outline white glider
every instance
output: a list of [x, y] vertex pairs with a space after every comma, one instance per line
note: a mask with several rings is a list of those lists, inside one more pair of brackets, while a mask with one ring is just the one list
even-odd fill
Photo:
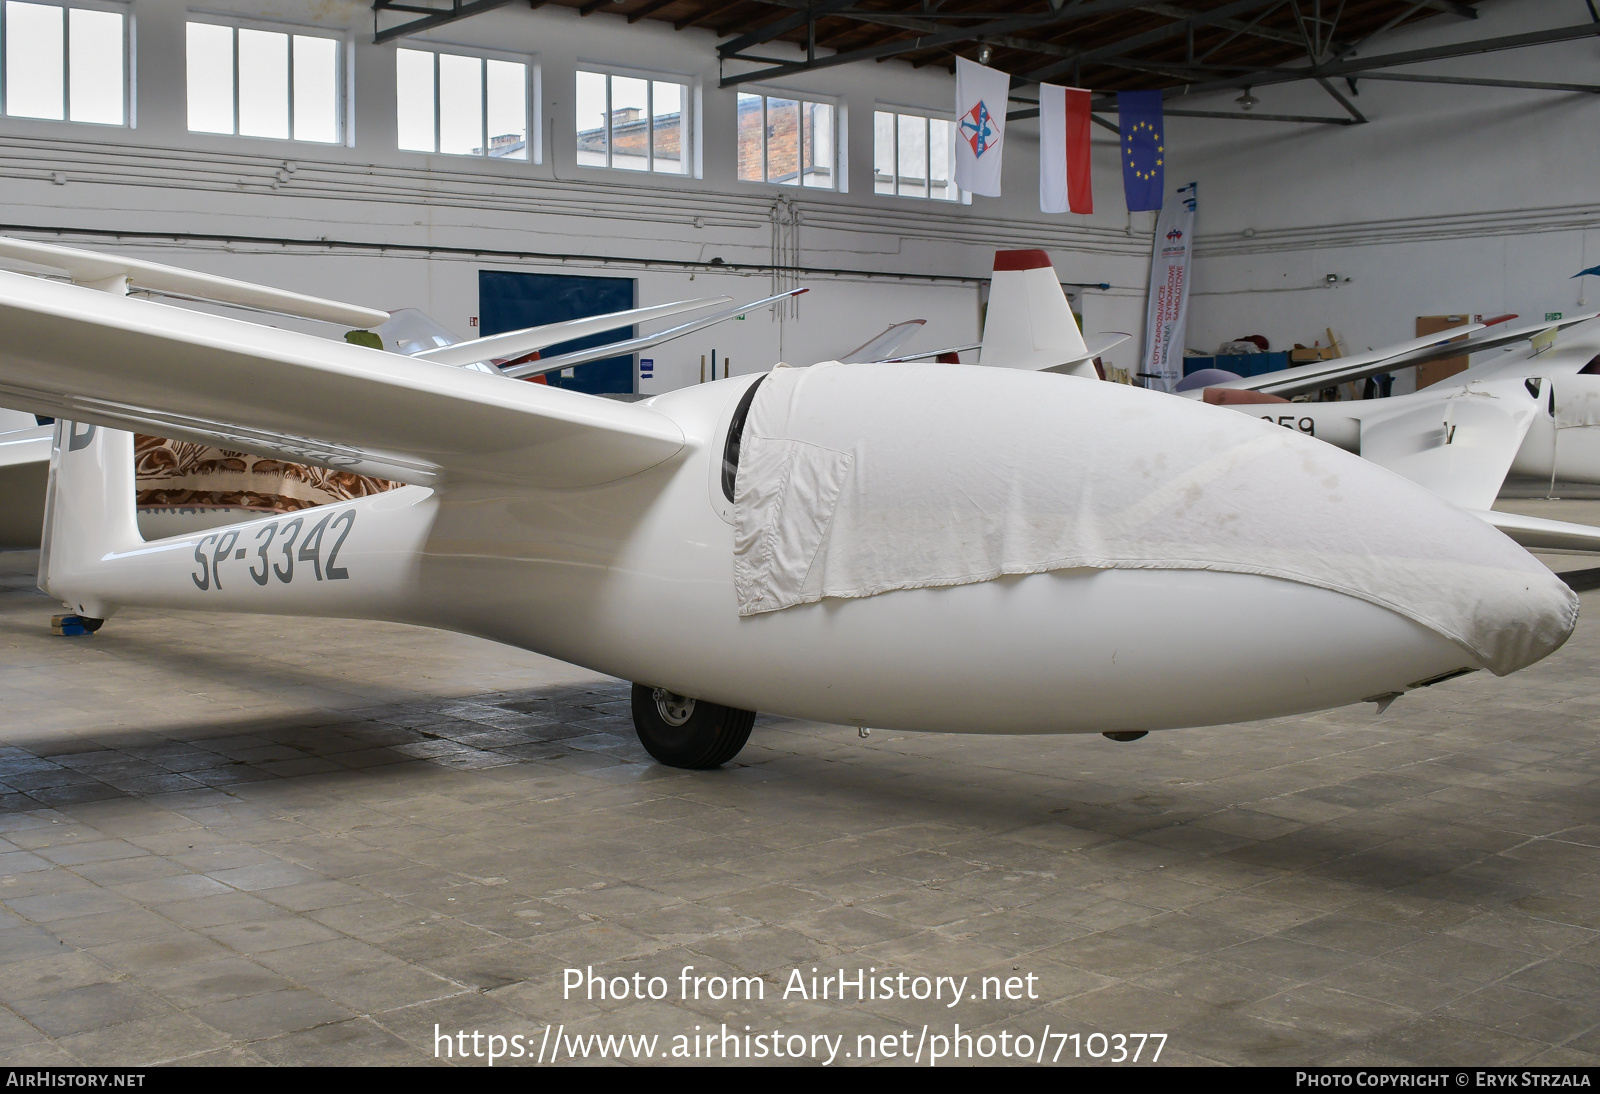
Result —
[[[1393, 695], [1479, 668], [1507, 674], [1557, 649], [1576, 623], [1574, 594], [1505, 537], [1424, 489], [1303, 435], [1157, 393], [1010, 368], [985, 375], [966, 365], [829, 364], [743, 376], [626, 404], [78, 286], [0, 272], [0, 402], [57, 418], [40, 586], [84, 617], [102, 619], [131, 606], [388, 619], [481, 635], [635, 681], [633, 715], [643, 743], [663, 763], [706, 768], [730, 760], [748, 737], [755, 710], [860, 726], [989, 733], [1103, 732], [1125, 739], [1153, 729], [1271, 717]], [[366, 498], [145, 543], [133, 524], [131, 429], [378, 474], [415, 485]], [[1026, 320], [1013, 343], [1056, 365], [1085, 351]]]

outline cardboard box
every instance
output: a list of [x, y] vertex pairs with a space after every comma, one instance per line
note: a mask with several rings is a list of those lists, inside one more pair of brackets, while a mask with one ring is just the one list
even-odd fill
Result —
[[1290, 364], [1299, 364], [1336, 359], [1338, 355], [1336, 348], [1332, 346], [1324, 347], [1297, 347], [1288, 351]]

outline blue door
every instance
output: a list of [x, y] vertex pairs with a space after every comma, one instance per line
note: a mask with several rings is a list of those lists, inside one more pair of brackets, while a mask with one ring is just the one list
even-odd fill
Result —
[[[480, 330], [484, 336], [535, 326], [635, 308], [635, 279], [554, 274], [480, 271]], [[634, 355], [624, 355], [577, 366], [572, 377], [548, 374], [547, 383], [591, 394], [634, 392]], [[636, 327], [622, 327], [603, 333], [554, 345], [540, 352], [544, 358], [635, 337]]]

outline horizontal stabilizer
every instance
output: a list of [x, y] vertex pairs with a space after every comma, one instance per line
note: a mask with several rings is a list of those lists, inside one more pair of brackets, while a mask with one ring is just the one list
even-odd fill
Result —
[[1121, 343], [1127, 341], [1132, 335], [1118, 332], [1109, 332], [1085, 338], [1085, 349], [1083, 355], [1049, 366], [1041, 367], [1040, 371], [1053, 373], [1078, 375], [1088, 378], [1095, 378], [1099, 375], [1093, 370], [1092, 361]]
[[926, 324], [926, 319], [915, 319], [892, 325], [879, 335], [839, 358], [841, 363], [855, 363], [878, 362], [890, 358]]
[[418, 360], [358, 345], [13, 273], [0, 274], [0, 403], [69, 420], [149, 433], [424, 485], [448, 479], [568, 487], [608, 482], [656, 465], [682, 449], [683, 434], [671, 419], [643, 407]]
[[486, 361], [513, 359], [556, 344], [643, 322], [727, 303], [732, 298], [721, 296], [668, 303], [521, 329], [422, 351], [414, 354], [416, 358], [449, 365], [464, 366]]
[[1514, 541], [1528, 549], [1587, 551], [1600, 551], [1600, 527], [1590, 526], [1504, 512], [1481, 510], [1474, 514], [1501, 531]]
[[958, 354], [980, 349], [980, 342], [963, 345], [948, 347], [893, 357], [871, 363], [901, 363], [922, 360], [929, 360], [949, 354]]
[[1425, 402], [1388, 417], [1361, 423], [1359, 442], [1359, 455], [1427, 488], [1468, 511], [1489, 510], [1497, 496], [1535, 417], [1540, 413], [1540, 402], [1516, 379], [1475, 383], [1438, 402]]
[[133, 288], [244, 307], [358, 328], [370, 328], [388, 321], [388, 312], [122, 256], [0, 236], [0, 260], [28, 263], [64, 272], [76, 283], [102, 288], [111, 287], [120, 279]]

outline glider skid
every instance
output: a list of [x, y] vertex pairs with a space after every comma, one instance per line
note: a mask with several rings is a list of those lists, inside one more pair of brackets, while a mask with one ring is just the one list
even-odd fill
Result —
[[718, 767], [734, 758], [746, 743], [752, 730], [755, 713], [682, 696], [664, 689], [635, 683], [632, 687], [632, 712], [636, 731], [642, 745], [657, 761], [668, 766], [693, 769], [708, 769]]

